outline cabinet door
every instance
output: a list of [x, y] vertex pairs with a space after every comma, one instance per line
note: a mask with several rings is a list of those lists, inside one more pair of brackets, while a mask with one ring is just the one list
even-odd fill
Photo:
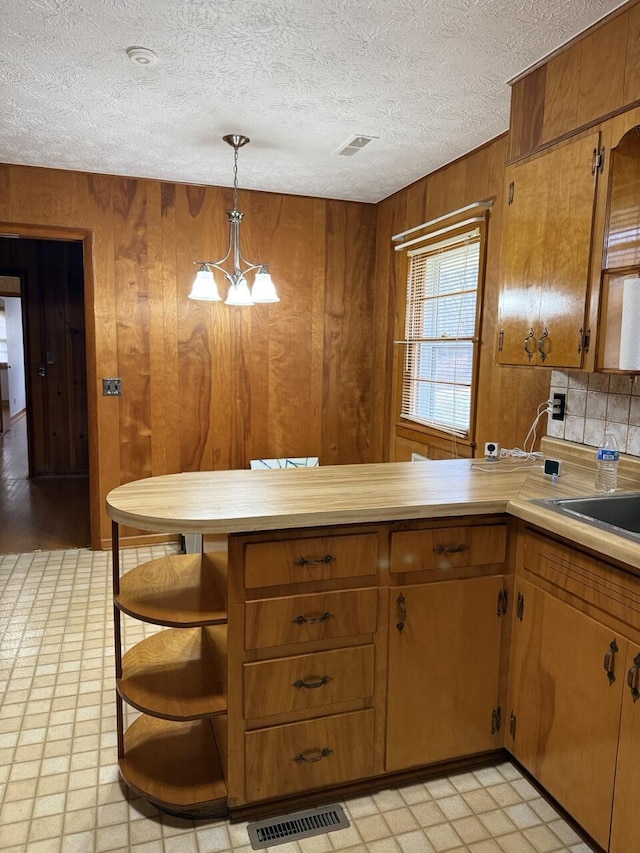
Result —
[[599, 148], [599, 136], [597, 132], [566, 144], [510, 170], [502, 244], [501, 272], [499, 362], [506, 364], [534, 364], [552, 367], [580, 367], [582, 363], [582, 341], [587, 303], [597, 171], [594, 167], [594, 156]]
[[626, 641], [601, 624], [525, 581], [519, 581], [516, 587], [516, 611], [522, 618], [514, 618], [513, 645], [511, 662], [510, 703], [513, 713], [507, 745], [518, 759], [603, 848], [607, 848], [611, 814]]
[[610, 853], [627, 853], [638, 848], [640, 841], [640, 813], [638, 809], [638, 795], [640, 785], [640, 647], [629, 644], [625, 669], [621, 720], [619, 740], [612, 828], [611, 832]]
[[497, 703], [502, 617], [498, 615], [498, 596], [503, 587], [503, 577], [493, 576], [393, 588], [389, 592], [390, 617], [388, 710], [387, 727], [387, 770], [398, 770], [492, 749], [501, 745], [492, 731], [492, 713]]

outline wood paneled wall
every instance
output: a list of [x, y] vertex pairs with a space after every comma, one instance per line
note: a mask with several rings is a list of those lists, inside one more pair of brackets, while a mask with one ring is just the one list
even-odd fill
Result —
[[[471, 203], [490, 198], [495, 199], [488, 222], [486, 271], [482, 313], [475, 448], [422, 431], [397, 425], [397, 394], [389, 389], [387, 431], [389, 438], [389, 459], [410, 460], [412, 452], [424, 453], [431, 458], [484, 455], [484, 442], [497, 441], [504, 447], [521, 446], [535, 415], [537, 404], [548, 397], [550, 371], [542, 368], [534, 369], [496, 366], [495, 356], [499, 269], [504, 183], [504, 168], [508, 138], [504, 135], [417, 182], [378, 204], [377, 279], [381, 292], [388, 291], [396, 341], [404, 338], [404, 306], [406, 282], [402, 278], [402, 263], [391, 242], [392, 235], [440, 216], [444, 216]], [[388, 355], [388, 375], [397, 381], [399, 360], [403, 354], [401, 345], [391, 346]]]
[[640, 2], [629, 4], [589, 30], [550, 58], [514, 82], [512, 90], [509, 159], [517, 158], [605, 118], [640, 103]]
[[[282, 302], [245, 309], [188, 301], [195, 260], [221, 257], [227, 249], [227, 211], [232, 205], [232, 190], [8, 165], [0, 167], [0, 231], [30, 236], [84, 239], [93, 547], [108, 541], [111, 530], [103, 508], [106, 492], [122, 483], [147, 476], [183, 471], [247, 467], [251, 458], [291, 455], [318, 455], [322, 464], [382, 461], [384, 457], [383, 403], [385, 399], [388, 293], [375, 283], [376, 206], [241, 190], [243, 252], [270, 265]], [[123, 397], [102, 397], [102, 376], [123, 379]]]

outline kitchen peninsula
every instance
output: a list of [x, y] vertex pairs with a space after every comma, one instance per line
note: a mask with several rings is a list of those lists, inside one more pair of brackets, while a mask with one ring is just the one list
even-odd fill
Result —
[[[449, 761], [471, 762], [508, 748], [603, 848], [622, 853], [637, 812], [627, 802], [636, 781], [633, 706], [622, 693], [627, 676], [637, 689], [634, 655], [640, 653], [640, 545], [560, 516], [530, 500], [593, 493], [593, 467], [566, 463], [558, 484], [542, 473], [541, 464], [454, 460], [263, 471], [196, 472], [155, 477], [122, 486], [109, 493], [106, 504], [113, 524], [119, 760], [124, 781], [163, 809], [186, 816], [230, 815], [236, 818], [336, 796], [362, 785], [386, 785]], [[120, 526], [163, 533], [204, 533], [204, 554], [178, 554], [152, 561], [119, 576]], [[562, 644], [548, 662], [545, 634], [564, 621], [572, 627], [566, 649], [595, 655], [593, 660], [565, 660]], [[135, 618], [165, 627], [123, 653], [122, 618]], [[554, 665], [571, 695], [577, 678], [582, 711], [566, 706], [565, 686], [555, 679]], [[229, 541], [226, 553], [207, 550], [207, 534], [225, 533]], [[557, 753], [568, 744], [576, 752], [563, 757], [565, 781], [557, 779]], [[611, 726], [592, 748], [587, 739], [594, 724]], [[124, 704], [142, 712], [124, 731]], [[554, 608], [562, 608], [561, 623], [549, 620]], [[631, 478], [621, 484], [630, 491], [639, 485]], [[594, 696], [585, 694], [591, 676]]]

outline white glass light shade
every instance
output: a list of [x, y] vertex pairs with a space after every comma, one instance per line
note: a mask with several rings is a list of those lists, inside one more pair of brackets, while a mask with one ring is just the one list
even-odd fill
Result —
[[236, 282], [230, 286], [225, 303], [226, 305], [239, 306], [250, 306], [254, 304], [248, 284], [244, 276], [240, 276]]
[[280, 301], [270, 274], [267, 272], [259, 272], [255, 274], [253, 287], [251, 292], [252, 298], [255, 303], [274, 303]]
[[194, 300], [209, 301], [219, 301], [221, 300], [214, 277], [213, 273], [209, 268], [202, 267], [197, 273], [193, 283], [189, 298]]

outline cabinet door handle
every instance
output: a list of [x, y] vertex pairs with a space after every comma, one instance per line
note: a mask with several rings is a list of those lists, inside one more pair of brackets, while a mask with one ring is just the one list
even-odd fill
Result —
[[529, 344], [535, 337], [533, 329], [531, 329], [524, 341], [524, 349], [528, 356], [528, 360], [531, 361], [534, 351], [529, 348]]
[[615, 681], [615, 672], [614, 668], [615, 662], [615, 654], [620, 650], [615, 639], [610, 644], [609, 649], [605, 655], [603, 663], [610, 685]]
[[298, 763], [316, 763], [330, 755], [334, 751], [326, 747], [320, 750], [311, 750], [304, 753], [299, 753], [292, 759]]
[[460, 553], [468, 549], [469, 545], [462, 543], [456, 546], [444, 546], [440, 544], [436, 545], [432, 550], [437, 554], [451, 554]]
[[305, 624], [314, 624], [323, 623], [327, 621], [334, 616], [329, 612], [325, 612], [318, 616], [308, 616], [300, 615], [293, 619], [292, 622], [300, 625]]
[[299, 557], [298, 559], [294, 560], [294, 564], [300, 566], [312, 566], [316, 565], [329, 564], [337, 559], [335, 556], [328, 554], [323, 557], [315, 559], [310, 559], [303, 557]]
[[629, 671], [627, 675], [627, 683], [630, 689], [633, 700], [635, 703], [640, 697], [640, 691], [638, 688], [640, 669], [640, 653], [633, 659], [634, 666]]
[[316, 689], [321, 687], [327, 684], [332, 678], [327, 675], [323, 675], [323, 676], [314, 681], [306, 681], [303, 679], [299, 679], [294, 682], [292, 686], [299, 689], [303, 688], [308, 689]]
[[404, 628], [407, 617], [406, 600], [403, 594], [399, 594], [401, 595], [397, 598], [398, 616], [398, 621], [396, 626], [400, 633]]
[[545, 341], [549, 339], [549, 333], [546, 327], [537, 342], [537, 348], [543, 362], [545, 361], [547, 356], [547, 352], [545, 349]]

